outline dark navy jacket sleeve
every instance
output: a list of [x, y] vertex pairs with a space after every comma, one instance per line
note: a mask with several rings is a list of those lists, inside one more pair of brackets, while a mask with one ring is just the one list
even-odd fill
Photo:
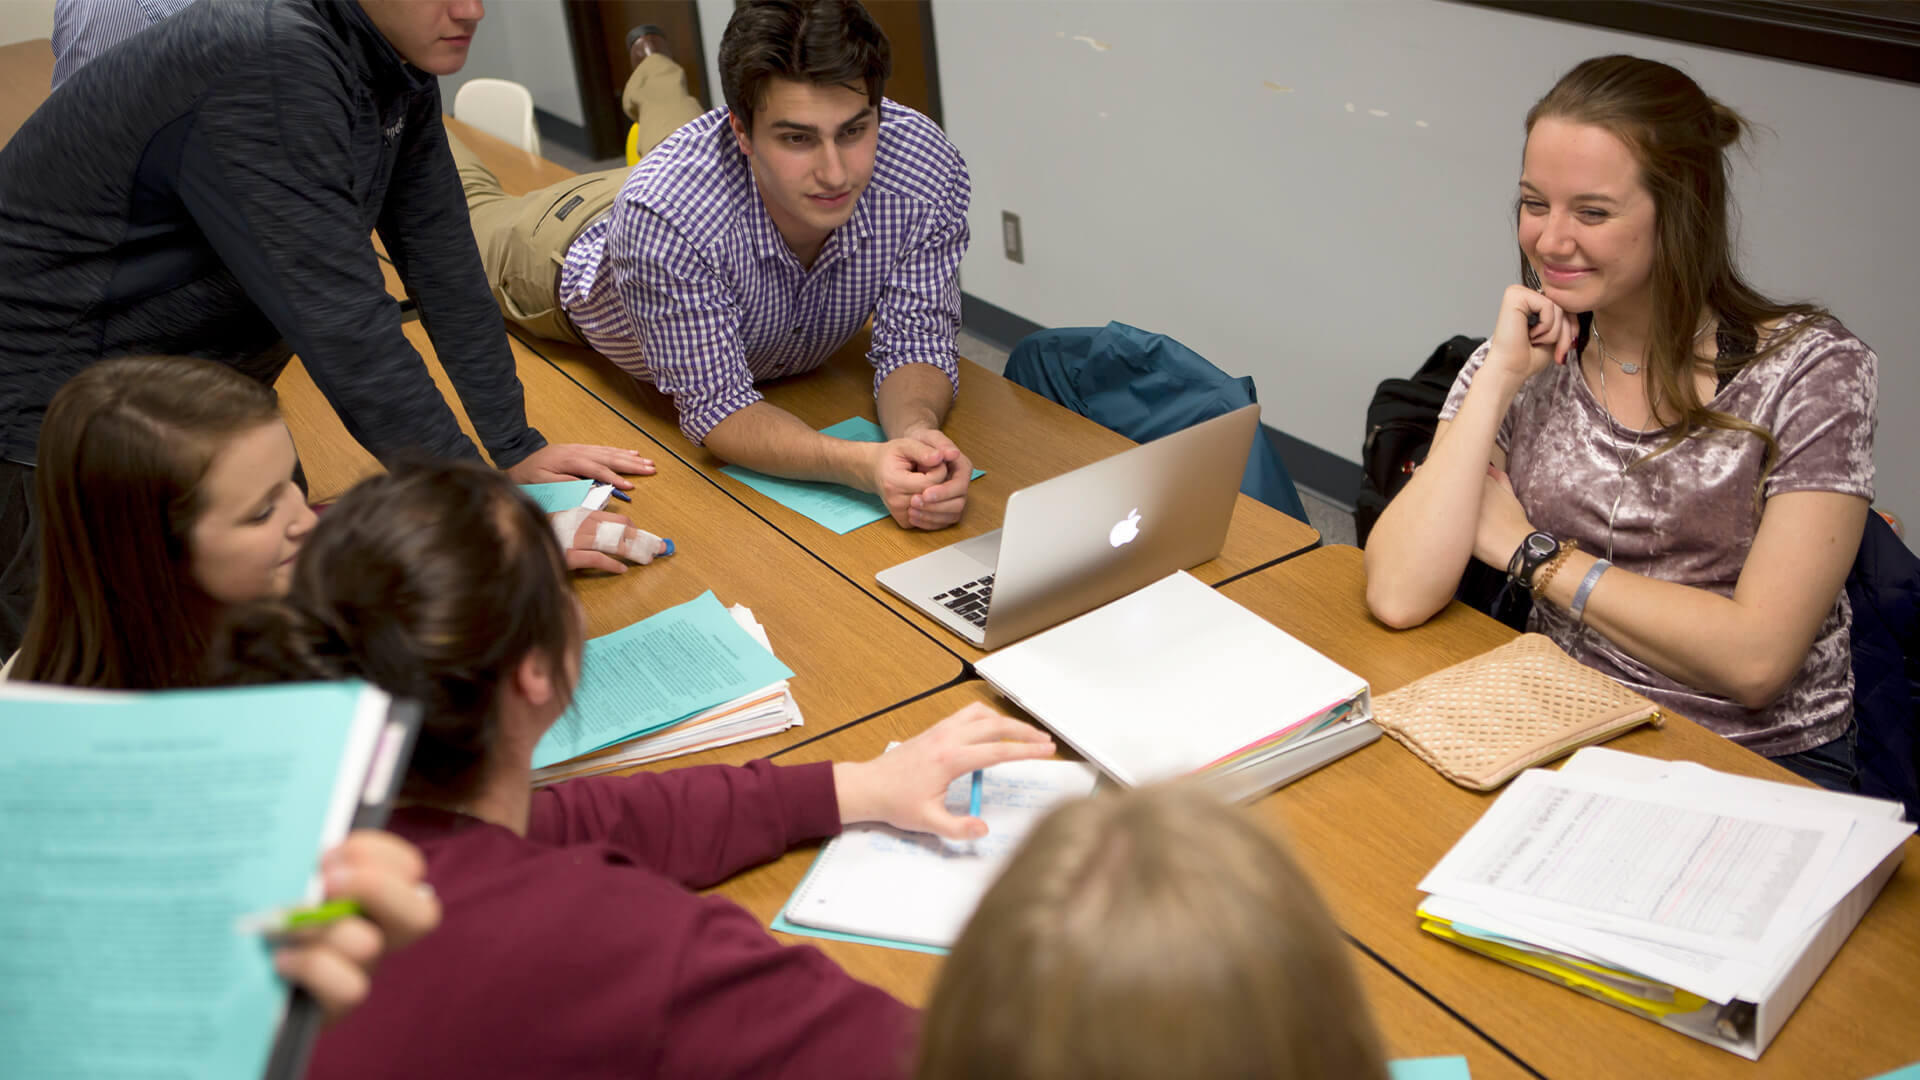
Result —
[[437, 89], [417, 97], [378, 224], [380, 236], [403, 281], [418, 301], [422, 321], [477, 433], [497, 467], [509, 468], [546, 444], [540, 433], [527, 426], [523, 398], [503, 321], [485, 278], [462, 191], [441, 118], [441, 101]]
[[[401, 332], [400, 310], [386, 293], [369, 237], [390, 173], [395, 184], [407, 182], [396, 170], [365, 167], [367, 157], [399, 154], [395, 139], [372, 119], [371, 94], [348, 64], [322, 41], [300, 40], [318, 27], [281, 24], [286, 37], [259, 54], [254, 73], [235, 72], [209, 86], [183, 132], [175, 184], [181, 202], [252, 300], [280, 330], [354, 437], [383, 460], [406, 448], [449, 457], [476, 457], [420, 357]], [[519, 388], [501, 326], [481, 279], [476, 271], [465, 283], [453, 277], [438, 292], [464, 285], [492, 316], [497, 339], [489, 355], [480, 349], [451, 366], [492, 368], [461, 387], [512, 387], [508, 402], [487, 404], [484, 432], [509, 450], [538, 445], [538, 435], [527, 430]], [[453, 238], [474, 250], [456, 190], [461, 219]], [[269, 111], [275, 122], [262, 123], [261, 111]]]

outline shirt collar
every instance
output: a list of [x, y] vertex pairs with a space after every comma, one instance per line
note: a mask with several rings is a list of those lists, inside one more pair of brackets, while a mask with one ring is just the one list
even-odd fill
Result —
[[456, 810], [416, 804], [403, 804], [394, 808], [386, 828], [417, 845], [426, 845], [475, 829], [496, 829], [511, 835], [517, 835], [505, 827]]
[[[872, 186], [871, 181], [861, 194], [848, 221], [829, 235], [812, 269], [817, 270], [855, 254], [872, 236], [873, 224], [868, 195]], [[771, 219], [757, 185], [757, 179], [749, 166], [747, 173], [751, 198], [748, 222], [757, 256], [762, 259], [785, 260], [798, 267], [797, 259]]]
[[862, 192], [848, 221], [830, 234], [814, 266], [816, 270], [855, 255], [871, 237], [873, 227], [868, 195], [871, 189], [871, 179]]

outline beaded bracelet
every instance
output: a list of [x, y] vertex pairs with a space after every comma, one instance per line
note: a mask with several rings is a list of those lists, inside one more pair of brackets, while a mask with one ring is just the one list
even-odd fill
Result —
[[1572, 553], [1578, 549], [1578, 540], [1569, 539], [1561, 544], [1556, 554], [1536, 571], [1532, 585], [1532, 593], [1537, 598], [1543, 597], [1551, 579]]

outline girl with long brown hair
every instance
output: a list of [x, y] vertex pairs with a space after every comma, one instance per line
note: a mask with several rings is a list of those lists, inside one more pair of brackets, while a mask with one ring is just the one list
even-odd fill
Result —
[[724, 898], [697, 896], [697, 890], [854, 821], [872, 820], [958, 838], [984, 835], [985, 822], [943, 809], [948, 783], [977, 767], [1052, 754], [1052, 741], [1032, 727], [973, 705], [871, 762], [696, 767], [571, 781], [534, 791], [529, 781], [534, 747], [565, 710], [580, 671], [583, 624], [553, 532], [502, 475], [470, 463], [400, 466], [358, 485], [327, 511], [307, 542], [286, 600], [238, 616], [231, 632], [236, 680], [361, 677], [423, 705], [423, 727], [390, 829], [421, 847], [445, 916], [438, 932], [383, 962], [368, 1004], [320, 1039], [310, 1077], [595, 1075], [898, 1076], [907, 1068], [917, 1018], [901, 1003], [851, 978], [812, 948], [780, 946], [751, 915]]
[[[159, 689], [205, 685], [209, 644], [228, 605], [285, 592], [295, 557], [315, 519], [294, 479], [297, 459], [271, 389], [224, 366], [194, 358], [119, 358], [94, 364], [56, 393], [42, 427], [36, 476], [41, 550], [38, 591], [21, 652], [11, 666], [12, 678], [106, 689]], [[431, 929], [440, 916], [436, 899], [420, 884], [425, 864], [412, 846], [386, 833], [357, 831], [321, 859], [328, 897], [352, 897], [364, 911], [275, 950], [280, 974], [311, 992], [335, 1020], [366, 998], [371, 973], [383, 951], [408, 943]]]
[[[154, 689], [203, 685], [213, 627], [229, 605], [285, 594], [298, 551], [315, 518], [298, 483], [296, 450], [271, 389], [221, 364], [185, 357], [127, 357], [100, 361], [68, 381], [55, 396], [42, 423], [35, 474], [39, 563], [36, 597], [18, 658], [6, 674], [23, 680], [110, 689]], [[565, 555], [568, 568], [620, 573], [625, 560], [645, 564], [665, 549], [665, 542], [610, 512], [577, 510], [552, 515], [553, 528], [571, 540]]]
[[285, 591], [296, 553], [315, 518], [294, 478], [298, 458], [271, 389], [220, 364], [181, 357], [116, 358], [92, 365], [57, 392], [42, 423], [36, 478], [40, 559], [38, 591], [12, 678], [107, 689], [154, 689], [203, 685], [213, 627], [227, 605]]
[[1877, 357], [1821, 308], [1767, 299], [1743, 279], [1733, 262], [1727, 156], [1749, 125], [1672, 66], [1612, 55], [1577, 64], [1530, 111], [1516, 210], [1523, 283], [1506, 289], [1491, 338], [1468, 362], [1454, 386], [1426, 462], [1383, 515], [1366, 549], [1369, 607], [1390, 626], [1418, 625], [1448, 603], [1470, 557], [1502, 570], [1534, 596], [1531, 624], [1583, 662], [1818, 783], [1844, 789], [1854, 785], [1850, 612], [1842, 588], [1860, 541], [1872, 492]]

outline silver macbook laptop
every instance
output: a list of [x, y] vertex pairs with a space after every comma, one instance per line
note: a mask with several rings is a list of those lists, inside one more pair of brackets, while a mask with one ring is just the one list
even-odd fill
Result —
[[1255, 403], [1016, 492], [1008, 498], [1002, 528], [948, 546], [877, 573], [878, 583], [980, 648], [991, 650], [1073, 617], [1166, 576], [1216, 557], [1223, 545], [1250, 450], [1259, 427], [1259, 407]]

